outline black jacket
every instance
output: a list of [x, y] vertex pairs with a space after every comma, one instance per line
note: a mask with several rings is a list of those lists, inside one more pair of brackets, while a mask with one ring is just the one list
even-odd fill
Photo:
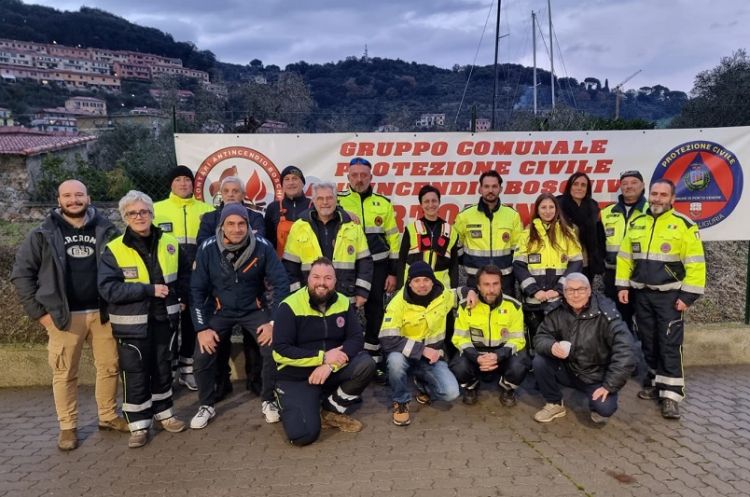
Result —
[[[40, 226], [29, 233], [18, 250], [12, 272], [11, 277], [24, 310], [31, 319], [36, 320], [49, 313], [56, 327], [61, 330], [68, 330], [70, 323], [70, 312], [66, 294], [65, 275], [66, 266], [64, 244], [60, 229], [52, 216], [59, 216], [55, 208]], [[119, 235], [118, 229], [92, 206], [87, 213], [89, 225], [94, 224], [96, 237], [96, 255], [98, 264], [107, 243]], [[106, 303], [100, 299], [99, 306], [102, 323], [107, 323]]]
[[[201, 217], [201, 221], [196, 239], [198, 247], [207, 239], [216, 235], [216, 233], [224, 204], [222, 203], [215, 211], [206, 213]], [[257, 235], [265, 236], [265, 227], [262, 215], [251, 209], [247, 208], [250, 229]]]
[[551, 304], [551, 309], [537, 330], [534, 340], [534, 346], [537, 353], [552, 356], [551, 347], [557, 341], [571, 341], [570, 355], [563, 362], [570, 372], [586, 384], [601, 383], [611, 394], [619, 391], [625, 384], [635, 366], [635, 360], [631, 350], [632, 338], [629, 330], [617, 310], [614, 302], [599, 294], [592, 294], [589, 305], [577, 315], [562, 299]]
[[300, 196], [290, 199], [284, 196], [281, 201], [277, 200], [272, 202], [266, 207], [264, 219], [265, 219], [265, 236], [276, 249], [277, 245], [277, 227], [281, 218], [281, 212], [283, 209], [285, 219], [291, 221], [295, 221], [300, 218], [300, 215], [308, 209], [312, 207], [312, 202], [303, 193]]

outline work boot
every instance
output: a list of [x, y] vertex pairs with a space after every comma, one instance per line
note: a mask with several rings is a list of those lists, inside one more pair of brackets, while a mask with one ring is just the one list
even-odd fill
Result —
[[503, 387], [500, 387], [499, 392], [499, 399], [502, 405], [506, 407], [512, 407], [516, 405], [517, 401], [516, 397], [515, 390], [507, 389]]
[[350, 433], [360, 432], [363, 428], [363, 424], [359, 421], [347, 415], [333, 412], [325, 409], [321, 411], [321, 426], [324, 428], [336, 428], [343, 432]]
[[663, 418], [668, 419], [680, 419], [681, 415], [680, 415], [678, 402], [668, 398], [664, 398], [661, 402], [661, 413]]
[[148, 429], [143, 429], [131, 432], [128, 443], [128, 448], [138, 448], [143, 446], [148, 443]]
[[121, 417], [116, 417], [116, 418], [109, 420], [104, 421], [100, 420], [98, 424], [98, 429], [104, 431], [114, 431], [123, 432], [127, 433], [130, 432], [127, 421]]
[[65, 451], [75, 450], [78, 446], [77, 431], [74, 427], [73, 429], [60, 430], [58, 437], [58, 449]]
[[654, 400], [658, 399], [658, 395], [659, 393], [657, 388], [653, 386], [645, 386], [642, 390], [638, 392], [637, 396], [641, 399], [648, 400]]
[[186, 423], [175, 416], [162, 420], [155, 420], [155, 427], [166, 431], [172, 433], [178, 433], [184, 431], [186, 428]]
[[534, 420], [541, 423], [548, 423], [558, 418], [566, 416], [566, 409], [562, 403], [557, 404], [551, 403], [546, 403], [544, 407], [534, 415]]
[[464, 388], [462, 402], [467, 405], [473, 405], [477, 403], [478, 399], [478, 388]]
[[394, 424], [398, 426], [405, 426], [410, 424], [410, 419], [409, 408], [408, 403], [393, 402], [392, 406], [393, 410], [392, 419]]

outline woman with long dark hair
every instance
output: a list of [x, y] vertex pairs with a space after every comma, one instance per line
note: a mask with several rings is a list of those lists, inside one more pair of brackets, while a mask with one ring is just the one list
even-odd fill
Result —
[[564, 217], [568, 224], [575, 228], [583, 253], [583, 272], [593, 284], [593, 276], [604, 273], [604, 262], [606, 251], [604, 232], [600, 217], [600, 209], [598, 204], [592, 197], [592, 182], [586, 173], [576, 172], [571, 175], [562, 194], [557, 197]]
[[544, 193], [536, 199], [532, 219], [522, 236], [517, 250], [514, 255], [513, 270], [522, 292], [524, 315], [531, 343], [536, 330], [544, 315], [544, 310], [549, 303], [559, 300], [562, 296], [564, 279], [567, 274], [581, 271], [583, 258], [576, 234], [563, 217], [557, 200], [552, 194]]

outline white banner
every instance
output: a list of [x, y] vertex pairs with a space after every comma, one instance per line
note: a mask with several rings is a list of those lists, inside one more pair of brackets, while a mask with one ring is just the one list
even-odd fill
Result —
[[750, 222], [741, 221], [750, 201], [743, 193], [744, 187], [742, 164], [750, 164], [750, 127], [627, 131], [442, 133], [250, 134], [175, 134], [177, 162], [188, 166], [196, 173], [195, 196], [208, 202], [217, 201], [218, 186], [222, 177], [237, 175], [246, 182], [246, 199], [260, 210], [281, 195], [280, 173], [286, 165], [293, 164], [303, 170], [308, 185], [318, 181], [332, 181], [345, 189], [348, 163], [354, 157], [364, 157], [373, 164], [374, 190], [390, 198], [394, 205], [400, 227], [419, 214], [417, 194], [422, 185], [432, 184], [442, 192], [441, 216], [451, 221], [464, 206], [476, 203], [478, 199], [478, 178], [482, 171], [496, 169], [503, 178], [501, 202], [515, 207], [527, 223], [535, 199], [541, 192], [562, 193], [568, 177], [575, 171], [585, 171], [592, 180], [594, 197], [603, 205], [617, 200], [620, 172], [633, 169], [640, 170], [647, 184], [662, 177], [673, 180], [677, 190], [676, 208], [698, 222], [704, 240], [750, 240]]

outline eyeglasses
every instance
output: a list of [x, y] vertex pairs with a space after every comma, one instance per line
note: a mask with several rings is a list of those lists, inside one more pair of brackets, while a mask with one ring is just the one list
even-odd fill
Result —
[[564, 294], [569, 295], [582, 295], [586, 293], [589, 289], [588, 287], [581, 287], [579, 288], [568, 288], [564, 289]]
[[368, 167], [372, 167], [370, 162], [367, 160], [363, 158], [359, 157], [352, 158], [349, 164], [351, 166], [360, 164]]
[[153, 213], [149, 210], [143, 209], [142, 210], [134, 211], [129, 211], [125, 213], [126, 218], [131, 219], [135, 219], [139, 217], [144, 218], [150, 217]]

